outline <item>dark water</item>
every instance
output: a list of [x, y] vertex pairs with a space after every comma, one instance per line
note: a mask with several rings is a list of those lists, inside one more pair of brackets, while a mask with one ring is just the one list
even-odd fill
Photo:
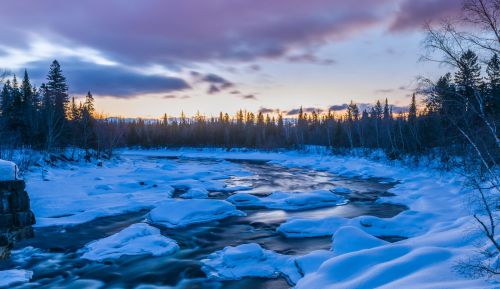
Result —
[[[201, 269], [201, 260], [211, 253], [227, 246], [235, 246], [247, 243], [257, 243], [267, 249], [290, 255], [302, 255], [318, 249], [329, 249], [331, 245], [330, 238], [315, 238], [287, 239], [276, 233], [275, 229], [290, 217], [312, 217], [331, 216], [354, 217], [362, 215], [372, 215], [382, 217], [391, 217], [406, 209], [402, 206], [387, 204], [380, 204], [373, 202], [380, 196], [389, 195], [386, 191], [394, 185], [386, 180], [342, 178], [328, 173], [305, 169], [291, 169], [259, 162], [241, 162], [239, 163], [254, 174], [247, 177], [232, 177], [226, 180], [230, 185], [239, 185], [252, 186], [251, 194], [265, 195], [275, 191], [308, 191], [322, 189], [332, 189], [338, 186], [349, 188], [354, 191], [344, 196], [351, 201], [346, 205], [302, 211], [288, 212], [280, 210], [246, 210], [248, 216], [231, 218], [222, 221], [197, 225], [181, 229], [169, 230], [162, 229], [162, 233], [177, 241], [181, 250], [174, 255], [161, 257], [141, 256], [125, 256], [119, 259], [102, 263], [81, 259], [76, 251], [87, 243], [113, 234], [130, 225], [144, 220], [148, 212], [145, 211], [98, 219], [91, 222], [67, 228], [53, 227], [35, 229], [35, 238], [17, 244], [17, 249], [33, 246], [36, 250], [26, 249], [21, 253], [15, 253], [12, 260], [0, 263], [0, 270], [18, 266], [35, 272], [31, 283], [19, 286], [15, 288], [135, 288], [142, 284], [161, 286], [160, 288], [218, 288], [222, 289], [291, 288], [284, 279], [265, 279], [247, 278], [242, 280], [226, 282], [207, 280]], [[226, 198], [232, 193], [226, 192], [210, 192], [213, 198]], [[210, 160], [182, 160], [178, 162], [214, 162]]]

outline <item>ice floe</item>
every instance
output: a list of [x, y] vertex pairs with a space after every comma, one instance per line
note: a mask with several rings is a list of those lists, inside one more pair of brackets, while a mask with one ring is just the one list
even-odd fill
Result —
[[234, 216], [245, 216], [244, 212], [237, 210], [235, 206], [227, 201], [210, 199], [198, 199], [182, 200], [172, 199], [163, 202], [149, 213], [148, 218], [150, 222], [170, 228], [185, 227], [193, 224], [202, 223], [218, 220]]
[[173, 254], [180, 248], [175, 241], [162, 235], [159, 229], [144, 223], [138, 223], [130, 226], [117, 233], [105, 238], [87, 244], [81, 251], [83, 253], [82, 258], [99, 261], [107, 259], [117, 259], [124, 255], [149, 255], [156, 256]]
[[323, 207], [342, 205], [347, 202], [344, 198], [329, 191], [324, 190], [315, 191], [302, 193], [298, 192], [275, 192], [265, 197], [257, 197], [257, 196], [245, 193], [238, 193], [231, 196], [226, 200], [234, 204], [238, 207], [259, 207], [272, 209], [295, 210], [302, 210]]
[[240, 245], [236, 247], [227, 247], [222, 250], [210, 254], [207, 258], [202, 260], [203, 265], [202, 270], [206, 273], [209, 278], [224, 280], [238, 280], [245, 277], [276, 278], [282, 276], [293, 283], [302, 277], [295, 263], [295, 257], [284, 255], [268, 250], [264, 249], [258, 244], [252, 243]]

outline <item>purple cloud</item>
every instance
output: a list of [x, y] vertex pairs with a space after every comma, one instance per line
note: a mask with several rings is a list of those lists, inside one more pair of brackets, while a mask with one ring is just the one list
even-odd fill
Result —
[[[186, 90], [192, 87], [182, 78], [151, 75], [145, 75], [132, 71], [118, 67], [110, 66], [98, 66], [88, 63], [73, 60], [71, 61], [60, 61], [61, 67], [69, 85], [70, 93], [83, 94], [90, 90], [96, 95], [102, 95], [123, 98], [130, 98], [142, 94], [164, 92], [173, 92]], [[28, 69], [31, 79], [38, 85], [46, 81], [46, 77], [51, 61], [43, 62], [31, 63]]]
[[459, 14], [462, 6], [462, 1], [458, 0], [404, 0], [400, 6], [395, 19], [390, 28], [391, 31], [398, 31], [416, 29], [421, 29], [424, 24], [429, 21], [451, 17]]
[[[246, 60], [262, 57], [275, 57], [285, 55], [290, 49], [320, 44], [329, 39], [340, 38], [378, 23], [384, 19], [383, 13], [393, 0], [352, 0], [348, 2], [341, 0], [280, 0], [258, 1], [251, 0], [223, 1], [187, 0], [183, 1], [165, 0], [121, 1], [116, 0], [106, 1], [91, 0], [85, 1], [70, 1], [50, 0], [44, 1], [28, 0], [26, 1], [14, 1], [2, 7], [2, 16], [0, 20], [0, 31], [7, 43], [11, 43], [12, 37], [18, 39], [22, 33], [49, 36], [53, 39], [94, 48], [119, 61], [130, 63], [160, 63], [166, 65], [175, 65], [187, 62], [223, 59]], [[27, 17], [22, 17], [27, 7], [36, 12]]]
[[253, 100], [257, 100], [257, 97], [253, 94], [249, 94], [247, 95], [243, 95], [242, 98], [244, 99]]

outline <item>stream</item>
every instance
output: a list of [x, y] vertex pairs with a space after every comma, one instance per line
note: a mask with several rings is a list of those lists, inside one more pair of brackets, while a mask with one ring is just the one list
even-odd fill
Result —
[[[245, 185], [253, 188], [249, 193], [263, 196], [275, 191], [289, 192], [294, 191], [305, 192], [322, 189], [329, 190], [339, 186], [351, 189], [353, 192], [343, 195], [350, 201], [345, 205], [300, 211], [290, 211], [263, 209], [244, 210], [248, 216], [229, 218], [221, 221], [195, 225], [180, 229], [170, 229], [160, 228], [163, 234], [177, 241], [181, 249], [173, 255], [156, 257], [148, 256], [124, 256], [117, 260], [98, 262], [82, 259], [77, 251], [91, 241], [106, 237], [146, 218], [148, 210], [108, 217], [100, 218], [90, 222], [70, 227], [53, 227], [35, 228], [35, 237], [18, 243], [10, 261], [0, 261], [0, 270], [22, 264], [22, 268], [34, 271], [34, 276], [31, 282], [13, 288], [157, 288], [250, 289], [259, 288], [278, 289], [291, 287], [283, 278], [273, 279], [247, 278], [235, 281], [221, 281], [207, 279], [201, 268], [201, 260], [210, 254], [227, 246], [235, 246], [247, 243], [259, 243], [263, 248], [289, 255], [303, 255], [318, 249], [331, 249], [331, 237], [286, 239], [275, 231], [277, 227], [291, 217], [309, 218], [329, 216], [338, 216], [350, 218], [365, 215], [387, 218], [394, 216], [406, 209], [405, 206], [375, 202], [378, 197], [391, 195], [386, 191], [393, 187], [395, 183], [381, 179], [346, 178], [311, 169], [288, 168], [262, 161], [236, 161], [253, 175], [248, 176], [232, 176], [224, 181], [229, 185], [234, 186]], [[176, 162], [189, 162], [212, 163], [216, 160], [204, 159], [182, 159], [175, 159]], [[225, 199], [233, 193], [212, 191], [210, 198]], [[389, 241], [396, 241], [401, 239], [397, 236], [376, 236]], [[175, 198], [182, 192], [175, 192]]]

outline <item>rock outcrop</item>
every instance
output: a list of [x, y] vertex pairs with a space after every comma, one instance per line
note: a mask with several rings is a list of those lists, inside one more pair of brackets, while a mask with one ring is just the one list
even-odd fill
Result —
[[25, 188], [25, 182], [22, 180], [17, 180], [15, 174], [13, 180], [0, 180], [0, 259], [9, 257], [10, 251], [16, 242], [22, 239], [33, 237], [33, 232], [32, 225], [35, 224], [35, 218], [33, 213], [30, 209], [30, 200]]

